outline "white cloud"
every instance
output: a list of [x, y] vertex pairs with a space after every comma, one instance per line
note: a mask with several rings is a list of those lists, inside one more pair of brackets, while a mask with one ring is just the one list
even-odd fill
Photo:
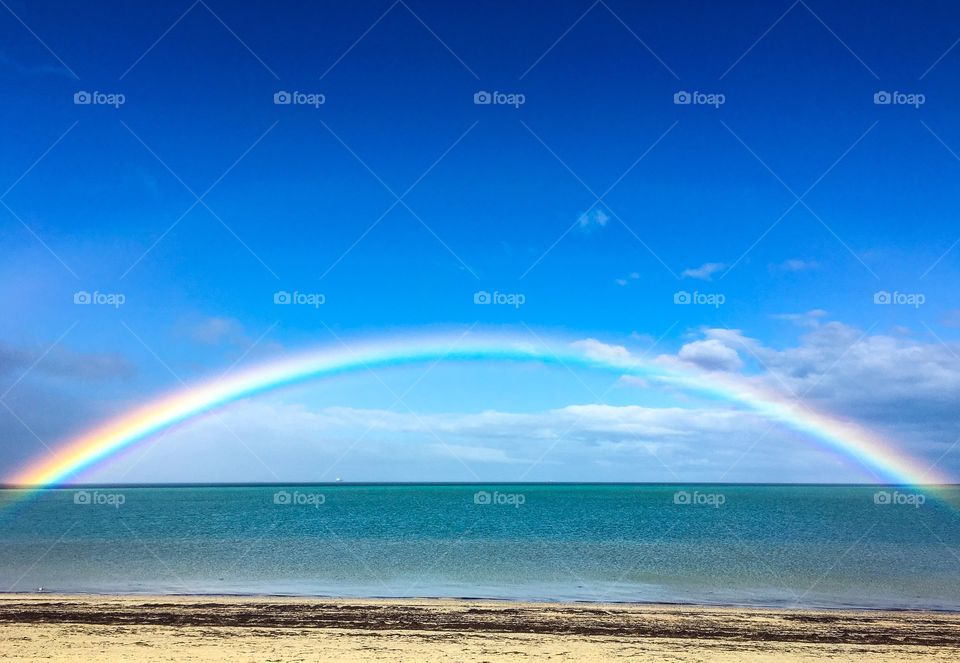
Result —
[[[215, 349], [230, 357], [253, 363], [284, 350], [283, 346], [269, 338], [272, 328], [249, 333], [242, 322], [236, 318], [217, 316], [198, 316], [194, 315], [179, 321], [173, 328], [172, 333], [179, 338], [186, 338], [198, 345], [205, 346], [211, 350]], [[206, 354], [211, 357], [217, 353], [209, 352]]]
[[606, 227], [610, 217], [601, 209], [593, 209], [583, 213], [578, 217], [579, 226], [583, 229], [588, 229], [594, 227]]
[[503, 463], [507, 464], [528, 463], [529, 461], [522, 458], [512, 457], [505, 450], [478, 446], [471, 446], [441, 443], [431, 446], [437, 454], [449, 454], [457, 459], [468, 462], [493, 463]]
[[587, 357], [610, 361], [628, 362], [633, 358], [630, 352], [625, 346], [608, 344], [592, 338], [589, 338], [571, 343], [572, 347], [583, 352]]
[[[812, 406], [858, 422], [870, 428], [885, 429], [896, 438], [909, 442], [921, 452], [930, 450], [932, 462], [960, 436], [960, 424], [956, 414], [960, 409], [960, 347], [946, 345], [933, 338], [925, 342], [903, 335], [870, 334], [836, 321], [828, 321], [812, 329], [801, 338], [799, 344], [781, 349], [769, 347], [737, 330], [705, 329], [703, 335], [733, 349], [743, 348], [757, 363], [756, 371], [747, 378], [788, 397], [798, 397]], [[960, 466], [960, 452], [951, 461]]]
[[118, 378], [128, 378], [134, 375], [136, 371], [132, 363], [119, 353], [77, 352], [58, 344], [47, 348], [29, 348], [13, 346], [0, 341], [0, 375], [16, 372], [25, 375], [31, 371], [39, 375], [85, 380], [108, 380]]
[[624, 375], [619, 378], [620, 383], [633, 387], [645, 389], [650, 388], [651, 384], [647, 379], [631, 375]]
[[204, 345], [219, 345], [223, 343], [243, 343], [248, 340], [245, 334], [243, 325], [237, 320], [233, 318], [217, 317], [208, 317], [196, 322], [182, 327], [183, 333], [196, 343]]
[[[722, 406], [707, 408], [657, 407], [584, 404], [533, 412], [420, 413], [339, 407], [312, 409], [275, 398], [232, 405], [215, 416], [194, 420], [187, 425], [165, 433], [161, 443], [151, 446], [144, 456], [134, 455], [103, 469], [92, 480], [160, 481], [221, 480], [264, 480], [270, 477], [269, 469], [290, 480], [328, 480], [341, 475], [348, 480], [476, 480], [476, 476], [516, 481], [532, 468], [548, 474], [530, 474], [531, 480], [561, 472], [564, 480], [614, 479], [663, 480], [669, 466], [668, 477], [694, 481], [715, 479], [732, 466], [762, 432], [766, 423], [757, 415]], [[598, 461], [608, 462], [605, 476], [590, 473]], [[753, 461], [747, 458], [738, 472], [752, 472]]]
[[733, 371], [738, 370], [744, 365], [736, 350], [715, 339], [710, 339], [688, 343], [681, 347], [678, 356], [681, 360], [695, 365], [708, 371]]
[[820, 266], [817, 261], [792, 258], [777, 264], [770, 265], [771, 271], [780, 272], [797, 272], [818, 269]]
[[689, 268], [684, 270], [680, 275], [684, 278], [691, 278], [703, 280], [711, 280], [713, 274], [724, 269], [726, 265], [720, 262], [708, 262], [696, 268]]

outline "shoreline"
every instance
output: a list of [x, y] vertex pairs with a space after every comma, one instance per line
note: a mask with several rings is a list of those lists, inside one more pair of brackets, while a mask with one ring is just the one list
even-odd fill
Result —
[[920, 660], [960, 661], [960, 614], [923, 611], [880, 611], [749, 608], [663, 604], [544, 603], [449, 599], [351, 599], [274, 597], [41, 594], [4, 594], [0, 596], [0, 650], [5, 660], [135, 660], [146, 663], [174, 660], [260, 661], [266, 660], [509, 661], [521, 659], [616, 660], [629, 656], [638, 661], [721, 662], [783, 661], [787, 663], [870, 660], [885, 663]]
[[309, 594], [266, 592], [214, 592], [100, 591], [20, 591], [0, 590], [0, 602], [8, 598], [99, 599], [169, 599], [205, 601], [215, 599], [246, 601], [262, 601], [365, 603], [369, 602], [409, 604], [421, 602], [446, 603], [486, 603], [505, 606], [520, 605], [535, 607], [579, 607], [604, 606], [627, 608], [711, 609], [745, 611], [853, 613], [887, 613], [960, 615], [960, 607], [905, 607], [893, 605], [846, 605], [784, 604], [757, 602], [723, 602], [619, 600], [611, 599], [597, 600], [569, 598], [556, 599], [546, 598], [523, 598], [488, 596], [456, 596], [434, 595], [391, 596], [340, 594]]
[[746, 638], [755, 641], [918, 645], [960, 647], [960, 613], [932, 611], [849, 610], [648, 604], [507, 601], [480, 599], [377, 599], [285, 597], [281, 596], [24, 594], [0, 594], [0, 625], [66, 623], [105, 626], [177, 626], [383, 630], [422, 630], [456, 632], [534, 633], [545, 635], [600, 635], [654, 638], [693, 637], [704, 639]]

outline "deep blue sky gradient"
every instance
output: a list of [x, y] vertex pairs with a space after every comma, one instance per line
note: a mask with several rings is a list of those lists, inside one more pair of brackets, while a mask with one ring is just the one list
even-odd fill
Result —
[[[956, 191], [960, 176], [960, 47], [960, 7], [951, 2], [746, 2], [400, 2], [236, 3], [4, 2], [0, 15], [0, 193], [12, 212], [0, 206], [2, 305], [0, 336], [12, 347], [45, 348], [70, 328], [64, 345], [78, 352], [123, 354], [136, 366], [131, 378], [93, 385], [56, 385], [58, 395], [96, 399], [108, 413], [155, 391], [177, 386], [166, 366], [187, 380], [226, 367], [242, 355], [242, 347], [203, 347], [184, 341], [190, 326], [209, 317], [235, 320], [247, 337], [295, 348], [350, 335], [426, 326], [508, 325], [616, 339], [667, 334], [664, 351], [676, 350], [700, 326], [740, 328], [774, 348], [796, 342], [797, 329], [771, 315], [821, 309], [848, 325], [881, 333], [901, 328], [953, 342], [958, 329], [942, 324], [955, 309], [960, 249], [943, 255], [959, 237]], [[69, 305], [75, 290], [125, 293], [122, 310]], [[323, 309], [274, 306], [276, 290], [324, 293]], [[874, 306], [877, 289], [925, 294], [923, 308]], [[77, 90], [123, 93], [127, 102], [120, 109], [73, 104]], [[673, 306], [677, 290], [724, 293], [722, 308]], [[678, 90], [722, 93], [727, 101], [720, 109], [673, 104]], [[523, 293], [522, 308], [473, 305], [475, 290]], [[274, 105], [277, 90], [323, 93], [321, 108]], [[478, 90], [523, 93], [523, 107], [474, 105]], [[923, 107], [874, 105], [879, 90], [924, 94]], [[677, 276], [709, 262], [725, 263], [709, 282]], [[570, 227], [594, 205], [609, 218], [605, 226]], [[205, 201], [228, 228], [201, 205], [173, 224], [213, 183]], [[795, 273], [775, 267], [791, 259], [817, 265]], [[769, 226], [813, 183], [805, 203]], [[404, 201], [375, 223], [405, 190], [423, 175]], [[598, 196], [623, 175], [601, 203]]]

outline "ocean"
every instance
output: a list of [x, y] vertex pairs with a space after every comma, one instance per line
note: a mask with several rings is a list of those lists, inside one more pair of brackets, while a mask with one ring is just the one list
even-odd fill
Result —
[[108, 487], [30, 491], [0, 489], [0, 587], [1, 591], [112, 593], [287, 595], [365, 597], [453, 597], [548, 601], [650, 602], [803, 607], [959, 610], [960, 606], [960, 485], [932, 490], [905, 487], [778, 485], [612, 485], [608, 484], [336, 485], [177, 487]]

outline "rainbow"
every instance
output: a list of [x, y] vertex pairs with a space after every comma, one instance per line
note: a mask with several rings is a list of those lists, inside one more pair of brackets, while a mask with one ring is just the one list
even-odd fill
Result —
[[530, 362], [602, 371], [637, 377], [735, 403], [800, 432], [867, 469], [883, 482], [906, 484], [949, 483], [949, 479], [931, 473], [922, 462], [899, 451], [893, 443], [856, 424], [830, 416], [763, 387], [750, 378], [696, 371], [670, 360], [641, 360], [623, 349], [591, 341], [571, 341], [502, 335], [436, 335], [366, 340], [350, 346], [323, 347], [265, 363], [192, 386], [157, 399], [63, 444], [53, 455], [36, 461], [12, 477], [11, 484], [39, 488], [70, 483], [77, 475], [168, 428], [235, 401], [284, 386], [310, 380], [387, 367], [446, 361], [485, 361]]

